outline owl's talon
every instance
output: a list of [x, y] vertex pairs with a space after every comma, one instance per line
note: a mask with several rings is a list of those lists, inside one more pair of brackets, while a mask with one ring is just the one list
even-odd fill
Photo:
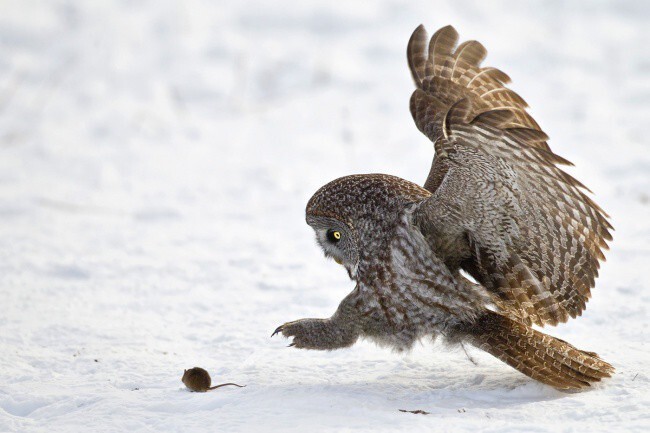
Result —
[[293, 347], [297, 344], [293, 342], [291, 343], [286, 347]]
[[272, 337], [279, 333], [283, 330], [283, 326], [285, 325], [281, 325], [272, 333], [271, 337]]

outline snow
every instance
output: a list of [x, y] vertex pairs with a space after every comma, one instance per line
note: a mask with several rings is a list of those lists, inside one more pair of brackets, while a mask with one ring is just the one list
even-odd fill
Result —
[[[650, 303], [646, 273], [650, 256], [650, 158], [646, 128], [650, 109], [649, 3], [634, 1], [563, 2], [463, 1], [290, 2], [286, 1], [34, 1], [0, 3], [0, 432], [200, 431], [480, 431], [493, 432], [650, 431], [648, 307]], [[323, 259], [304, 220], [304, 206], [314, 190], [330, 180], [351, 173], [384, 172], [422, 183], [433, 155], [431, 146], [414, 126], [407, 107], [412, 86], [405, 60], [405, 47], [412, 30], [422, 22], [432, 31], [451, 22], [465, 38], [481, 39], [490, 52], [486, 63], [506, 70], [551, 139], [553, 150], [577, 164], [570, 171], [594, 191], [596, 200], [611, 214], [615, 239], [584, 316], [547, 331], [586, 350], [595, 350], [618, 369], [616, 376], [587, 392], [567, 394], [536, 383], [481, 351], [471, 350], [477, 367], [460, 351], [424, 342], [409, 354], [395, 354], [364, 341], [349, 349], [326, 353], [287, 349], [287, 339], [268, 337], [279, 323], [305, 317], [328, 317], [353, 286], [343, 269]], [[236, 381], [247, 388], [226, 387], [206, 394], [187, 392], [180, 380], [184, 368], [206, 367], [216, 383]], [[428, 415], [405, 413], [398, 409], [427, 411]]]

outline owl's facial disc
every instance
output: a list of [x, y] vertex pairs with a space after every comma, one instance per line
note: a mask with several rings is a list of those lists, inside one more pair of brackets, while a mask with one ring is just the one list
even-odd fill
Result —
[[351, 279], [355, 275], [358, 261], [357, 246], [356, 236], [353, 229], [350, 225], [333, 218], [307, 215], [307, 223], [314, 229], [317, 242], [322, 249], [326, 257], [331, 258], [337, 263], [345, 268]]
[[317, 229], [317, 237], [321, 246], [323, 249], [326, 256], [331, 258], [339, 265], [345, 266], [344, 261], [345, 252], [344, 248], [346, 243], [340, 230], [333, 228], [329, 228], [319, 235], [319, 234]]

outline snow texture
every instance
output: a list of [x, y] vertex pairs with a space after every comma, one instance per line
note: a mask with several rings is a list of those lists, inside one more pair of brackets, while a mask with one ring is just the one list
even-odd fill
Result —
[[[429, 431], [541, 432], [650, 431], [649, 359], [650, 157], [647, 129], [650, 110], [650, 3], [642, 1], [326, 1], [0, 1], [0, 432]], [[432, 146], [414, 126], [407, 107], [413, 87], [405, 60], [405, 47], [412, 30], [422, 22], [432, 31], [451, 22], [465, 39], [480, 39], [490, 52], [485, 63], [505, 70], [550, 138], [553, 150], [577, 164], [569, 171], [593, 190], [596, 201], [611, 214], [615, 239], [584, 316], [547, 331], [584, 349], [596, 351], [618, 369], [615, 377], [586, 392], [567, 394], [539, 384], [478, 350], [469, 350], [479, 365], [472, 364], [462, 351], [424, 342], [409, 354], [395, 354], [364, 341], [349, 349], [327, 353], [295, 350], [270, 333], [281, 323], [303, 317], [328, 317], [353, 286], [340, 266], [324, 260], [304, 219], [304, 206], [314, 190], [330, 180], [351, 173], [385, 172], [423, 183], [432, 157]], [[247, 388], [226, 387], [206, 394], [188, 392], [180, 381], [184, 367], [206, 367], [216, 383], [235, 381]], [[428, 415], [398, 411], [423, 409]]]

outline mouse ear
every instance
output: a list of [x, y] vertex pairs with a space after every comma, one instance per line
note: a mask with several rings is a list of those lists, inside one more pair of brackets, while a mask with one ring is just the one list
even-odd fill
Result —
[[184, 373], [188, 372], [187, 371], [187, 369], [184, 369]]

